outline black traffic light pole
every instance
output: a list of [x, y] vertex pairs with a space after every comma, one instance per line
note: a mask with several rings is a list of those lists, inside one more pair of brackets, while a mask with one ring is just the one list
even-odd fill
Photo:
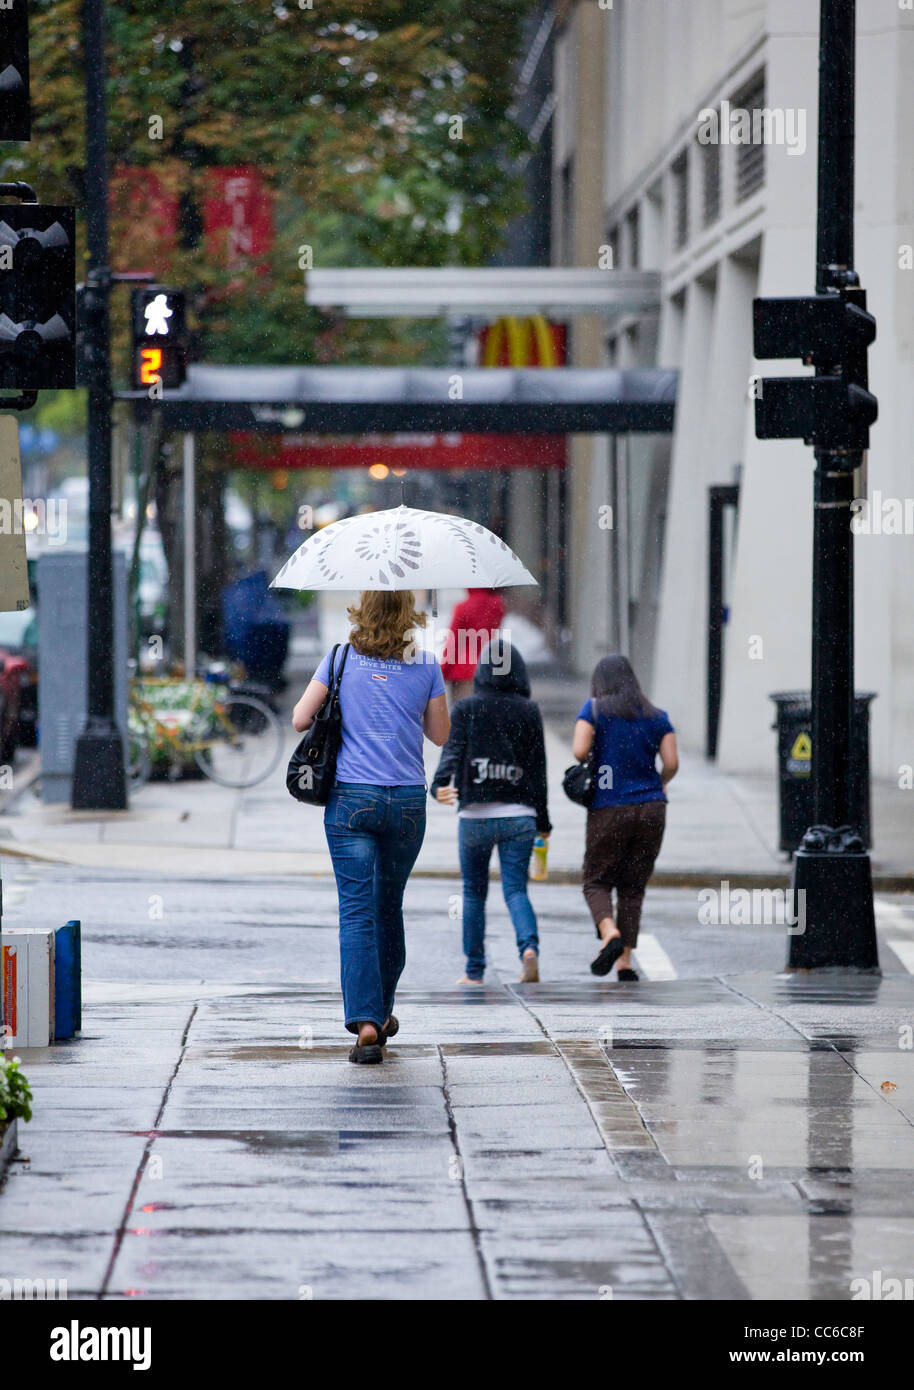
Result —
[[103, 0], [83, 0], [84, 59], [86, 70], [86, 148], [85, 171], [89, 264], [83, 300], [84, 328], [84, 360], [88, 382], [89, 543], [87, 613], [87, 724], [77, 742], [71, 801], [73, 809], [125, 809], [128, 801], [122, 738], [114, 719], [113, 580], [111, 533], [111, 433], [112, 397], [110, 370], [108, 207], [105, 46]]
[[[851, 758], [854, 694], [853, 536], [851, 522], [855, 471], [863, 460], [860, 448], [815, 448], [812, 625], [812, 774], [815, 824], [807, 832], [794, 860], [794, 890], [806, 929], [790, 936], [788, 965], [795, 969], [849, 966], [864, 969], [878, 969], [871, 872], [858, 827], [851, 826]], [[863, 309], [866, 303], [854, 267], [855, 0], [821, 0], [820, 15], [816, 295], [838, 294]], [[846, 357], [854, 358], [849, 377], [866, 387], [866, 345], [859, 351], [847, 348]], [[828, 366], [816, 365], [816, 378], [833, 374]]]
[[[850, 752], [854, 667], [853, 554], [850, 507], [854, 496], [854, 471], [862, 457], [856, 451], [815, 450], [812, 657], [812, 766], [815, 823], [843, 827], [850, 818]], [[859, 280], [852, 269], [854, 248], [854, 65], [855, 61], [854, 0], [822, 4], [820, 39], [819, 133], [816, 294], [840, 291]], [[816, 375], [828, 374], [820, 366]]]

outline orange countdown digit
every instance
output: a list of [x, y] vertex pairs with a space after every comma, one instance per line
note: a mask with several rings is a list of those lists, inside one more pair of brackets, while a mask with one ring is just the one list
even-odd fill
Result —
[[140, 351], [140, 368], [139, 375], [141, 384], [146, 385], [154, 384], [160, 381], [160, 377], [163, 359], [163, 349], [153, 347], [143, 347]]

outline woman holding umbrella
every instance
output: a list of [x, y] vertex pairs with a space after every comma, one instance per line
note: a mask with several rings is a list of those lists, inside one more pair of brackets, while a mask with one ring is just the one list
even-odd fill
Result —
[[[340, 687], [342, 740], [337, 761], [336, 780], [325, 810], [324, 825], [339, 894], [341, 976], [346, 1029], [359, 1037], [348, 1058], [355, 1063], [380, 1063], [384, 1044], [400, 1027], [392, 1012], [396, 987], [406, 961], [402, 903], [406, 884], [422, 844], [426, 818], [426, 783], [422, 749], [423, 734], [439, 747], [447, 741], [450, 723], [441, 669], [433, 655], [423, 651], [415, 660], [414, 631], [425, 623], [425, 615], [417, 612], [411, 590], [363, 592], [359, 603], [347, 609], [352, 625]], [[293, 726], [302, 733], [310, 726], [328, 691], [330, 658], [328, 653], [293, 711]]]
[[[480, 585], [490, 588], [537, 583], [505, 541], [474, 520], [401, 506], [394, 509], [344, 518], [325, 527], [298, 547], [273, 581], [274, 588], [305, 590], [362, 590], [360, 603], [348, 610], [353, 624], [340, 687], [342, 738], [334, 784], [325, 811], [325, 828], [336, 878], [340, 905], [341, 971], [346, 1027], [359, 1038], [349, 1055], [352, 1062], [380, 1062], [384, 1044], [400, 1027], [391, 1010], [405, 958], [402, 906], [403, 890], [424, 837], [426, 780], [422, 754], [422, 734], [440, 747], [446, 743], [450, 725], [441, 669], [431, 652], [417, 648], [415, 630], [426, 623], [415, 608], [414, 590]], [[330, 657], [326, 657], [292, 713], [296, 730], [308, 729], [328, 692]]]

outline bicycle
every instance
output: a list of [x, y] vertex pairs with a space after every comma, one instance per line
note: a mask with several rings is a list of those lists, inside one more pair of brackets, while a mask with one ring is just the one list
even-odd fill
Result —
[[201, 773], [221, 786], [247, 789], [265, 780], [279, 765], [286, 741], [275, 711], [258, 698], [236, 692], [228, 684], [199, 681], [177, 681], [166, 678], [136, 678], [131, 683], [128, 704], [128, 776], [132, 790], [141, 787], [150, 777], [154, 761], [168, 759], [170, 776], [177, 776], [182, 765], [192, 760]]

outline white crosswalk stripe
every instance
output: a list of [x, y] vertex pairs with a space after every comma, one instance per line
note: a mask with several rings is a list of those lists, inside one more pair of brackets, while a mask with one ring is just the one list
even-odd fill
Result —
[[671, 980], [677, 978], [677, 973], [669, 957], [655, 936], [650, 933], [640, 933], [635, 951], [636, 960], [643, 974], [650, 980]]
[[875, 902], [876, 919], [882, 941], [889, 946], [908, 972], [914, 974], [914, 913], [898, 904], [876, 897]]

